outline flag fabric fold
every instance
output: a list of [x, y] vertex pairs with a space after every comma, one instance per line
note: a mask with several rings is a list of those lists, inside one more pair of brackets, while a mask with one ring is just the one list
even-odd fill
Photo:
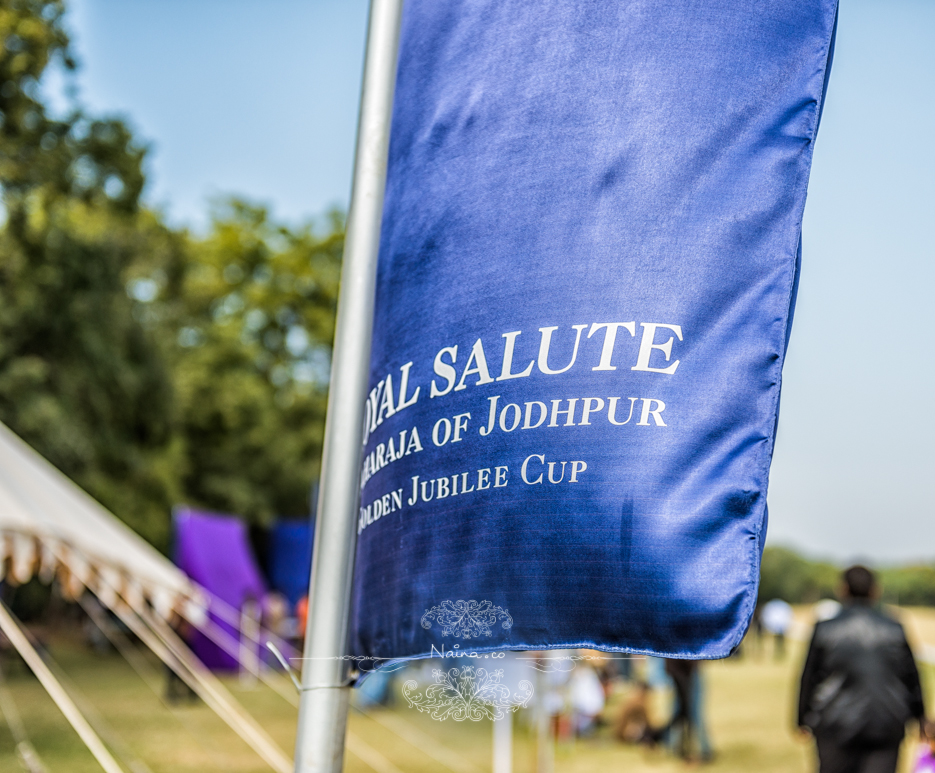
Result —
[[378, 270], [367, 423], [362, 441], [361, 496], [349, 649], [353, 655], [395, 659], [447, 651], [587, 647], [692, 658], [724, 657], [740, 642], [755, 604], [781, 377], [797, 283], [803, 207], [833, 46], [836, 0], [661, 2], [408, 0], [404, 12]]

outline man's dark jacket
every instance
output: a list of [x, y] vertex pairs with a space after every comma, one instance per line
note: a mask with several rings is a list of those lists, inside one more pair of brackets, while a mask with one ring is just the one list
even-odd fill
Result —
[[802, 676], [799, 700], [798, 725], [810, 728], [816, 736], [842, 746], [853, 744], [875, 746], [896, 745], [903, 739], [906, 722], [912, 718], [920, 719], [925, 715], [918, 671], [901, 624], [865, 603], [854, 603], [844, 608], [835, 618], [816, 624]]

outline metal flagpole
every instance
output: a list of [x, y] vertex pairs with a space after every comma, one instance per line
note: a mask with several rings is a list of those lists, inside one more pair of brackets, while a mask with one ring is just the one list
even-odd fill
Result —
[[492, 723], [493, 729], [492, 758], [492, 773], [512, 773], [513, 739], [512, 712], [507, 711], [503, 717], [495, 719]]
[[325, 434], [302, 674], [302, 685], [295, 758], [295, 773], [338, 773], [342, 767], [350, 687], [346, 687], [347, 663], [340, 659], [345, 653], [356, 534], [361, 444], [368, 381], [376, 270], [384, 196], [389, 135], [395, 81], [402, 0], [371, 0], [354, 173], [341, 278]]

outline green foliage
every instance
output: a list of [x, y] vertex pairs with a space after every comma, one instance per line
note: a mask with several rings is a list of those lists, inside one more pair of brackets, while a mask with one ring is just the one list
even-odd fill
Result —
[[73, 69], [74, 63], [67, 55], [68, 40], [62, 27], [63, 3], [38, 0], [14, 1], [0, 5], [0, 125], [0, 176], [5, 190], [27, 190], [38, 183], [48, 183], [55, 179], [61, 184], [70, 160], [62, 142], [70, 129], [69, 123], [51, 120], [37, 97], [39, 80], [53, 57], [62, 57], [66, 66]]
[[140, 218], [124, 218], [82, 202], [62, 198], [38, 203], [25, 219], [9, 221], [0, 239], [0, 418], [50, 460], [147, 537], [161, 543], [166, 539], [165, 518], [160, 516], [178, 495], [166, 460], [173, 450], [173, 408], [171, 374], [149, 334], [132, 318], [132, 303], [124, 291], [122, 274], [161, 232]]
[[151, 215], [138, 211], [144, 151], [120, 121], [91, 121], [76, 111], [64, 121], [51, 118], [38, 98], [38, 80], [54, 56], [73, 67], [62, 27], [62, 2], [7, 2], [0, 11], [0, 187], [6, 220], [0, 235], [0, 418], [60, 468], [154, 542], [164, 543], [167, 537], [165, 511], [178, 495], [168, 461], [174, 452], [171, 373], [150, 336], [132, 317], [132, 303], [124, 291], [124, 273], [169, 236]]
[[[812, 561], [803, 557], [791, 549], [780, 547], [766, 547], [762, 558], [759, 597], [761, 601], [780, 598], [790, 603], [811, 603], [823, 598], [835, 598], [843, 568], [829, 563]], [[915, 606], [935, 606], [935, 566], [906, 566], [882, 568], [877, 571], [883, 599], [887, 603]]]
[[762, 601], [779, 598], [791, 603], [813, 602], [823, 598], [833, 598], [841, 571], [830, 563], [808, 561], [790, 549], [779, 547], [766, 547], [762, 558], [759, 597]]
[[201, 238], [167, 227], [156, 213], [140, 206], [145, 148], [122, 121], [88, 116], [76, 108], [65, 118], [51, 116], [40, 100], [39, 80], [56, 58], [66, 69], [75, 68], [62, 22], [62, 0], [7, 0], [0, 5], [0, 191], [4, 220], [0, 226], [0, 419], [142, 535], [164, 550], [168, 544], [171, 507], [180, 502], [239, 514], [258, 522], [277, 514], [304, 514], [319, 461], [344, 222], [332, 214], [320, 233], [310, 226], [292, 229], [274, 223], [265, 210], [236, 199], [217, 206], [209, 234]]
[[326, 233], [319, 237], [309, 225], [296, 231], [273, 224], [264, 209], [235, 199], [216, 208], [208, 237], [189, 241], [182, 261], [169, 252], [170, 264], [152, 264], [130, 282], [130, 292], [138, 297], [144, 323], [161, 336], [174, 371], [180, 434], [185, 438], [186, 458], [183, 488], [190, 501], [226, 512], [237, 512], [252, 521], [265, 521], [277, 513], [300, 514], [307, 512], [310, 483], [319, 463], [343, 238], [343, 220], [332, 214]]
[[909, 606], [935, 606], [935, 565], [913, 565], [902, 567], [884, 569], [880, 571], [880, 579], [886, 599], [892, 603]]
[[62, 22], [65, 8], [62, 0], [7, 0], [0, 8], [0, 183], [9, 218], [25, 217], [37, 204], [28, 197], [52, 198], [64, 196], [129, 212], [135, 209], [144, 184], [142, 165], [145, 149], [135, 142], [130, 130], [118, 119], [93, 120], [76, 109], [65, 119], [51, 117], [39, 98], [39, 82], [47, 66], [57, 58], [67, 71], [75, 68]]

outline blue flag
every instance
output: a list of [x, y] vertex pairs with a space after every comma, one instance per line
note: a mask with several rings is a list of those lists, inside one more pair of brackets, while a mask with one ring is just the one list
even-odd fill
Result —
[[754, 608], [767, 516], [766, 493], [776, 428], [781, 378], [797, 284], [802, 217], [812, 154], [830, 65], [837, 9], [836, 0], [601, 2], [597, 0], [407, 0], [404, 11], [378, 272], [367, 424], [362, 442], [361, 489], [350, 653], [381, 658], [421, 656], [459, 646], [482, 650], [584, 647], [692, 658], [724, 657], [741, 641]]

